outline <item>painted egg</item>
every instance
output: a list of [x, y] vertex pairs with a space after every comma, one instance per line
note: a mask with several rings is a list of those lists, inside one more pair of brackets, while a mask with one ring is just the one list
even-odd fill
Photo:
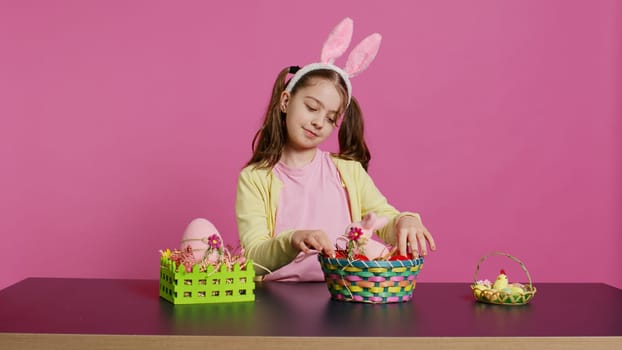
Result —
[[190, 223], [185, 230], [181, 238], [180, 245], [180, 249], [183, 250], [189, 245], [192, 249], [194, 258], [197, 260], [203, 260], [207, 250], [210, 246], [210, 242], [208, 238], [216, 234], [216, 240], [212, 240], [212, 246], [218, 239], [222, 246], [222, 237], [214, 225], [208, 220], [201, 218], [197, 218]]

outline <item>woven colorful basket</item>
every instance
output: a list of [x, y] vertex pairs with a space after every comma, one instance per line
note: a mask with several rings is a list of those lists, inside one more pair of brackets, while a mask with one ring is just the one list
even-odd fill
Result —
[[[505, 305], [523, 305], [529, 303], [533, 298], [536, 292], [536, 288], [533, 286], [532, 279], [525, 265], [517, 258], [509, 254], [501, 252], [493, 252], [482, 257], [478, 263], [474, 275], [474, 282], [471, 286], [473, 295], [477, 301], [485, 303]], [[529, 285], [524, 285], [522, 292], [518, 293], [501, 290], [497, 290], [490, 288], [485, 288], [480, 284], [477, 283], [480, 266], [484, 261], [484, 260], [493, 255], [505, 256], [518, 263], [526, 274], [529, 281]]]
[[367, 261], [330, 258], [318, 253], [318, 258], [324, 273], [326, 285], [333, 299], [344, 301], [371, 303], [390, 303], [405, 302], [412, 299], [417, 276], [423, 266], [423, 258], [408, 260], [386, 261]]

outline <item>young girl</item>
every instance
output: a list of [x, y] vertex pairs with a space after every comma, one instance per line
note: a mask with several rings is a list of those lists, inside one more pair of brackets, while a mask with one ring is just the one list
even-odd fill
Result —
[[[366, 171], [371, 156], [364, 139], [362, 113], [353, 95], [349, 78], [365, 69], [374, 58], [380, 43], [380, 34], [374, 34], [362, 41], [351, 53], [344, 70], [332, 64], [348, 48], [352, 33], [352, 22], [348, 17], [334, 29], [322, 50], [322, 61], [302, 67], [289, 67], [282, 70], [275, 81], [263, 124], [253, 140], [253, 156], [239, 175], [236, 202], [236, 215], [241, 244], [245, 249], [247, 257], [266, 269], [255, 268], [267, 280], [296, 281], [322, 281], [324, 277], [315, 254], [319, 252], [333, 256], [337, 237], [342, 235], [346, 226], [371, 212], [388, 218], [389, 222], [377, 233], [384, 241], [399, 248], [400, 254], [427, 255], [429, 249], [435, 250], [434, 240], [417, 213], [398, 212], [379, 191]], [[338, 128], [339, 153], [332, 155], [318, 147]]]

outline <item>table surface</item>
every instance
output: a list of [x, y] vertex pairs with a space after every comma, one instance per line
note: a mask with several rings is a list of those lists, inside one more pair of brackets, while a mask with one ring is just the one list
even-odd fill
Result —
[[622, 290], [600, 283], [539, 283], [536, 295], [530, 304], [521, 306], [503, 306], [478, 303], [473, 300], [468, 283], [417, 283], [412, 302], [391, 304], [369, 304], [342, 302], [331, 299], [324, 283], [291, 283], [263, 282], [256, 284], [256, 302], [213, 304], [174, 305], [159, 297], [159, 280], [35, 278], [29, 278], [0, 291], [0, 333], [32, 333], [65, 334], [250, 336], [281, 337], [622, 337]]

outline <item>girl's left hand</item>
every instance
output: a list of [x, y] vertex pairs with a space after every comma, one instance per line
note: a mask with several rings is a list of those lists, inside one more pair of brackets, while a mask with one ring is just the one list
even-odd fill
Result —
[[409, 247], [414, 259], [417, 258], [421, 255], [425, 256], [428, 252], [427, 245], [432, 251], [436, 250], [435, 242], [431, 234], [423, 224], [419, 215], [414, 216], [410, 215], [406, 215], [399, 219], [396, 226], [397, 237], [397, 241], [400, 255], [407, 256]]

